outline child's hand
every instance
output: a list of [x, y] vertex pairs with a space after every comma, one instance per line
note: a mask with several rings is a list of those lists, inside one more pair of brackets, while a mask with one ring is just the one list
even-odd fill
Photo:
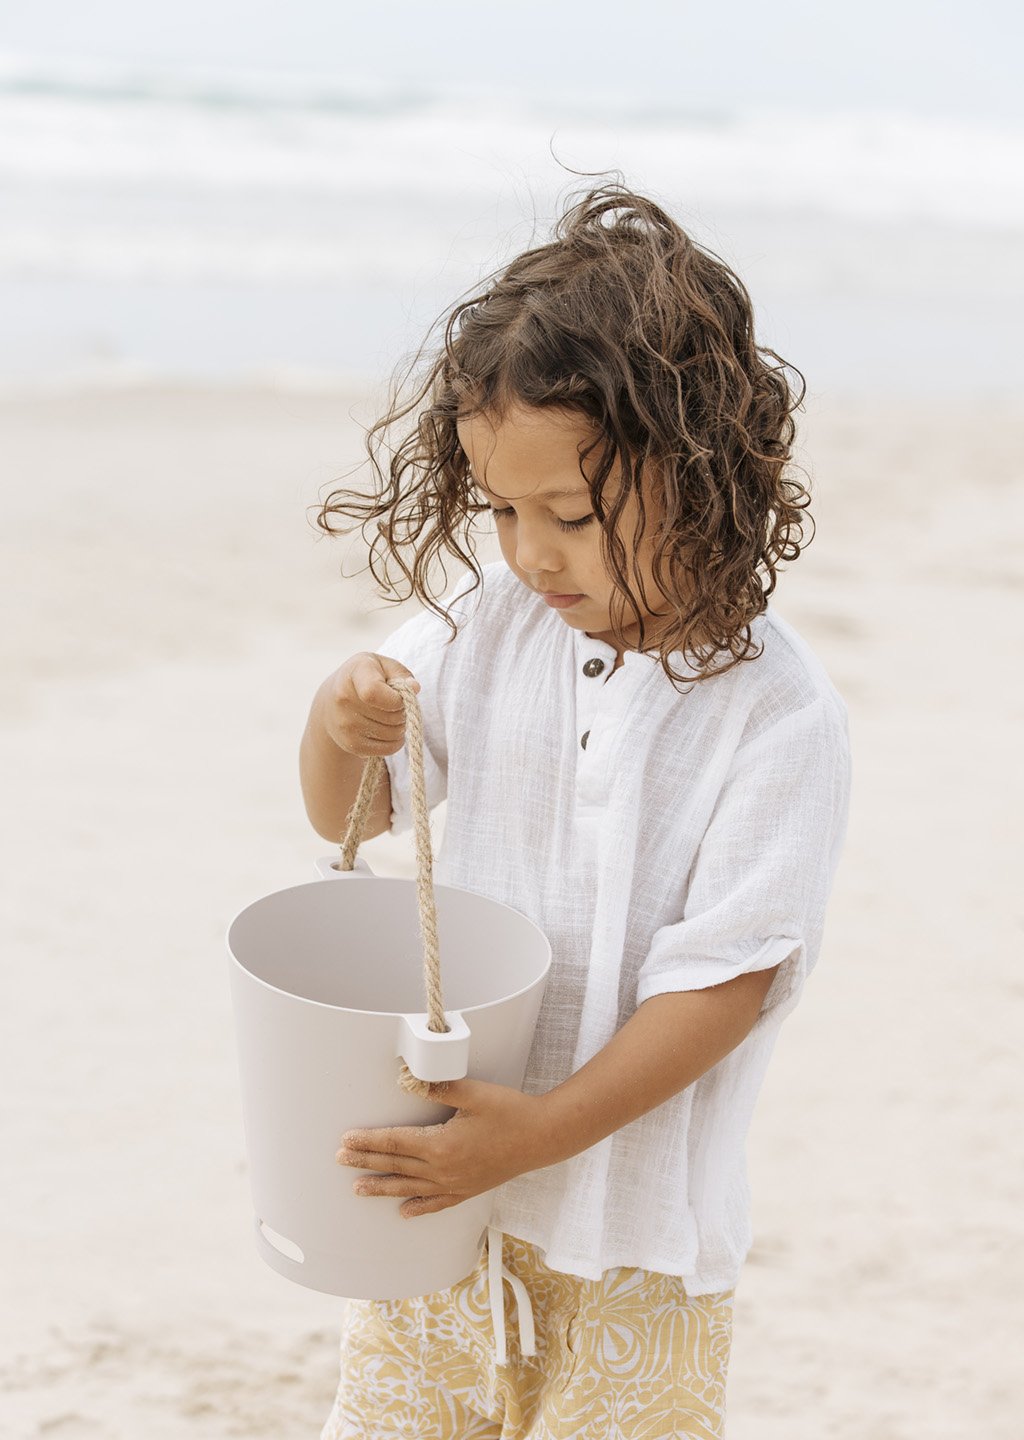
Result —
[[399, 1209], [404, 1218], [441, 1211], [548, 1162], [543, 1158], [544, 1120], [543, 1096], [528, 1095], [509, 1087], [466, 1078], [432, 1085], [430, 1097], [458, 1107], [452, 1117], [440, 1124], [346, 1131], [336, 1158], [342, 1164], [383, 1173], [362, 1177], [352, 1185], [357, 1194], [411, 1197]]
[[390, 657], [368, 652], [359, 652], [348, 660], [319, 687], [316, 703], [320, 720], [328, 736], [343, 751], [363, 758], [393, 754], [402, 749], [405, 742], [406, 721], [403, 699], [387, 682], [398, 677], [414, 680], [417, 694], [420, 684], [405, 666]]

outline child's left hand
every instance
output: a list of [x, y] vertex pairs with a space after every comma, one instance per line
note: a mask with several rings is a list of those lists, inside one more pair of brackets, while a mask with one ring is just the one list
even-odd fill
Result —
[[543, 1121], [543, 1097], [525, 1094], [510, 1087], [466, 1078], [432, 1085], [430, 1098], [455, 1107], [457, 1112], [445, 1122], [429, 1125], [346, 1131], [336, 1158], [338, 1163], [385, 1173], [361, 1177], [352, 1184], [356, 1194], [411, 1197], [399, 1209], [404, 1218], [440, 1211], [493, 1188], [519, 1174], [551, 1162], [542, 1157]]

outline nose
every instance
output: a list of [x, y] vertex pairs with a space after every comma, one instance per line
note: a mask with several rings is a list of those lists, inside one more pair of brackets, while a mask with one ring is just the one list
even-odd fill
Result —
[[565, 568], [559, 546], [550, 526], [540, 521], [531, 522], [518, 517], [515, 522], [516, 528], [516, 564], [520, 570], [533, 574], [558, 574]]

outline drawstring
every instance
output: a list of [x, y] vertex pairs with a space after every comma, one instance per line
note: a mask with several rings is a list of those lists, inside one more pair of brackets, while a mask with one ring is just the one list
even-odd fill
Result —
[[508, 1364], [505, 1329], [503, 1280], [511, 1283], [516, 1300], [521, 1353], [524, 1358], [536, 1355], [533, 1310], [525, 1285], [502, 1264], [503, 1233], [490, 1225], [487, 1231], [489, 1297], [495, 1341], [496, 1363], [502, 1365]]

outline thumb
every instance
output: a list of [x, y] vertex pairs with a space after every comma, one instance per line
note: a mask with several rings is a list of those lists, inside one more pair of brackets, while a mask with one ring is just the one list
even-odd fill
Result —
[[431, 1082], [429, 1086], [429, 1098], [458, 1109], [475, 1110], [486, 1098], [486, 1092], [493, 1088], [489, 1083], [467, 1077], [447, 1081]]
[[396, 679], [408, 680], [412, 682], [415, 692], [419, 693], [421, 687], [420, 683], [412, 672], [400, 662], [390, 657], [377, 655], [377, 659], [386, 682], [389, 683]]

